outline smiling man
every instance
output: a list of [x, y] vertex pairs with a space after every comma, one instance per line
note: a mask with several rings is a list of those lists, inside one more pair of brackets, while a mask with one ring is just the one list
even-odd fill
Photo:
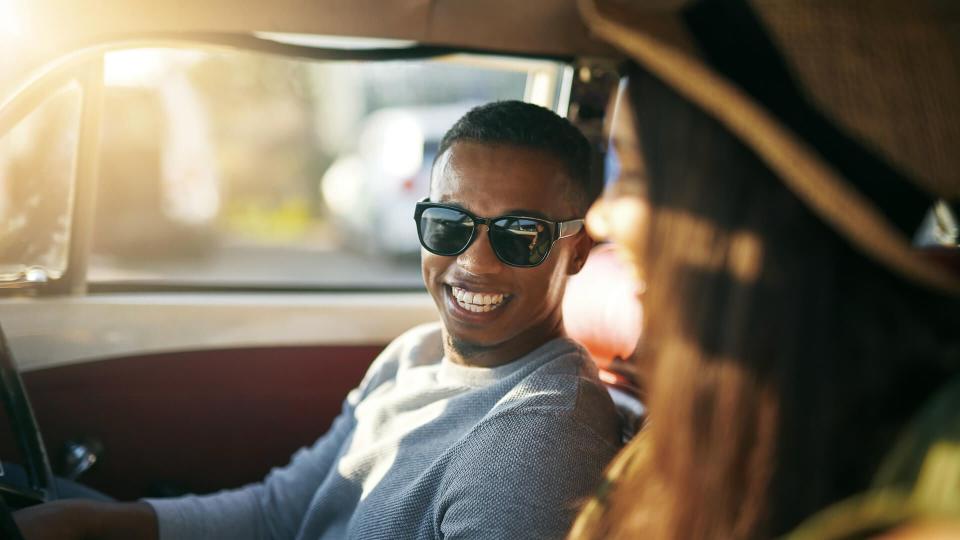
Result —
[[[474, 110], [452, 128], [443, 141], [432, 177], [430, 202], [419, 203], [416, 216], [424, 252], [422, 259], [423, 276], [443, 319], [445, 353], [457, 364], [491, 367], [509, 363], [548, 341], [563, 336], [561, 305], [567, 276], [580, 270], [593, 243], [582, 231], [582, 218], [558, 223], [557, 218], [582, 217], [592, 193], [589, 182], [589, 145], [576, 128], [547, 110], [519, 102], [502, 102]], [[525, 125], [527, 133], [510, 123]], [[496, 216], [485, 220], [476, 216]]]
[[593, 243], [582, 230], [582, 216], [600, 188], [591, 185], [589, 144], [575, 127], [548, 110], [520, 102], [500, 102], [473, 109], [444, 136], [433, 171], [429, 198], [417, 204], [414, 214], [421, 241], [423, 278], [440, 312], [441, 323], [416, 328], [395, 340], [375, 361], [358, 388], [351, 392], [333, 426], [313, 447], [299, 451], [287, 467], [275, 470], [261, 483], [212, 495], [128, 504], [60, 503], [60, 508], [35, 509], [16, 516], [25, 529], [70, 520], [93, 537], [147, 537], [158, 534], [162, 539], [316, 538], [563, 538], [582, 499], [592, 492], [620, 442], [615, 411], [587, 353], [564, 335], [561, 307], [567, 277], [581, 268]]

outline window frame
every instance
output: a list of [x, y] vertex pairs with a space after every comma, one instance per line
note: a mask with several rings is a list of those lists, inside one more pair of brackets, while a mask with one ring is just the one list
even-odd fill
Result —
[[396, 47], [354, 48], [318, 47], [278, 41], [275, 34], [196, 32], [161, 32], [88, 44], [49, 62], [32, 74], [0, 104], [0, 133], [6, 133], [63, 86], [74, 80], [80, 85], [82, 96], [72, 216], [67, 267], [61, 277], [43, 282], [21, 280], [0, 283], [0, 298], [15, 296], [79, 296], [92, 293], [131, 292], [267, 292], [314, 293], [401, 292], [422, 291], [420, 287], [371, 287], [254, 285], [89, 283], [87, 279], [88, 260], [91, 253], [100, 152], [100, 140], [104, 95], [103, 79], [105, 56], [109, 52], [143, 48], [234, 50], [262, 53], [305, 60], [350, 61], [424, 60], [456, 55], [478, 55], [490, 60], [507, 59], [539, 60], [564, 64], [554, 101], [556, 110], [564, 114], [570, 99], [575, 57], [568, 55], [506, 52], [486, 49], [415, 44]]

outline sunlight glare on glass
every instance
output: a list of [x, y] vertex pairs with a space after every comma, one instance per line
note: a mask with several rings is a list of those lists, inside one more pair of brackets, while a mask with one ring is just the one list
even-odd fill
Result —
[[254, 32], [255, 36], [259, 38], [285, 44], [319, 48], [343, 49], [350, 50], [383, 49], [392, 48], [390, 49], [407, 48], [417, 45], [415, 41], [378, 38], [371, 38], [291, 33], [263, 32]]
[[204, 52], [166, 49], [134, 49], [110, 52], [105, 56], [104, 71], [104, 83], [108, 86], [125, 86], [130, 87], [155, 85], [174, 68], [178, 68], [195, 63], [206, 56]]
[[0, 40], [15, 40], [22, 37], [25, 33], [23, 17], [20, 8], [18, 0], [0, 0]]

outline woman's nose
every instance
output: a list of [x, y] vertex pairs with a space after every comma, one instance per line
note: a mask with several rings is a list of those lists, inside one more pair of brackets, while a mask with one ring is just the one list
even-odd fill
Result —
[[650, 216], [649, 203], [639, 196], [622, 195], [603, 198], [594, 203], [586, 215], [585, 222], [589, 234], [597, 240], [614, 242], [618, 247], [617, 252], [630, 266], [641, 288], [645, 287], [645, 273], [642, 267]]
[[637, 196], [625, 196], [621, 196], [601, 198], [593, 204], [586, 215], [585, 222], [589, 234], [599, 241], [606, 240], [626, 245], [634, 245], [639, 243], [641, 238], [645, 237], [649, 214], [649, 206], [645, 200]]

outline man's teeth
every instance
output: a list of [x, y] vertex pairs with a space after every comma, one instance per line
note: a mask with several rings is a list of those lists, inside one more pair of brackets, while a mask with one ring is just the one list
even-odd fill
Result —
[[458, 304], [465, 309], [474, 312], [487, 312], [497, 308], [502, 304], [505, 297], [503, 294], [493, 293], [484, 293], [468, 291], [457, 287], [451, 287], [452, 292]]

